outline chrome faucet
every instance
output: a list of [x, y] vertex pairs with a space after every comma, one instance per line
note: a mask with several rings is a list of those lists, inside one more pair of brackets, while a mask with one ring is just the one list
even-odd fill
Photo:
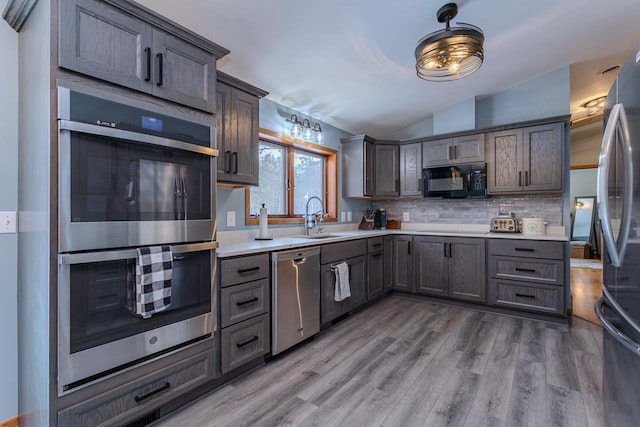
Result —
[[[319, 201], [321, 205], [321, 211], [320, 220], [318, 224], [320, 224], [326, 215], [324, 211], [324, 205], [323, 200], [316, 196], [311, 196], [307, 201], [305, 209], [304, 224], [305, 231], [305, 235], [309, 235], [309, 230], [316, 226], [316, 221], [315, 219], [316, 213], [309, 214], [308, 210], [310, 201], [314, 199]], [[320, 233], [324, 227], [318, 227], [318, 233]]]

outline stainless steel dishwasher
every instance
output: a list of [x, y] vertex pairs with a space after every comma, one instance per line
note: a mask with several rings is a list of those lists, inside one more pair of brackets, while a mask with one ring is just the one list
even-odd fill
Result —
[[277, 354], [306, 339], [318, 333], [320, 328], [320, 248], [316, 247], [272, 253], [272, 354]]

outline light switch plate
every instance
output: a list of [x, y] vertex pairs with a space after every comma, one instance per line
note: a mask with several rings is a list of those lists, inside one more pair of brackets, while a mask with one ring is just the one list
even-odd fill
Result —
[[347, 213], [347, 221], [350, 222], [352, 221], [352, 213], [353, 212], [349, 211]]
[[16, 221], [17, 215], [15, 211], [0, 211], [0, 233], [16, 233], [17, 231]]
[[236, 212], [234, 211], [228, 211], [227, 214], [227, 227], [235, 227], [236, 225]]
[[346, 212], [342, 211], [340, 215], [340, 221], [342, 222], [346, 222]]
[[410, 216], [409, 212], [403, 212], [403, 214], [402, 221], [407, 222], [411, 221], [410, 220]]

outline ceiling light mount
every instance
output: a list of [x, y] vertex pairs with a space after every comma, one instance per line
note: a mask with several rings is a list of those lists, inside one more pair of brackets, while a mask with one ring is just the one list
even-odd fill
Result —
[[469, 24], [459, 23], [455, 27], [450, 27], [450, 20], [457, 16], [458, 6], [454, 3], [447, 3], [439, 9], [436, 16], [438, 21], [447, 24], [445, 28], [428, 34], [419, 41], [414, 53], [416, 61], [416, 72], [419, 77], [428, 81], [447, 81], [456, 80], [467, 76], [479, 69], [483, 62], [484, 58], [483, 44], [484, 36], [480, 28]]

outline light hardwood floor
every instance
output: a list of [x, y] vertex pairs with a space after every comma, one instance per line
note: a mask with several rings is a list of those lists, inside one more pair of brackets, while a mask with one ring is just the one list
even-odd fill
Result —
[[393, 295], [345, 320], [314, 339], [279, 356], [265, 365], [222, 387], [155, 424], [162, 427], [197, 426], [402, 426], [602, 426], [601, 328], [576, 318], [571, 327], [452, 307]]
[[602, 294], [602, 290], [603, 270], [599, 269], [571, 267], [570, 272], [570, 277], [573, 307], [573, 315], [589, 321], [598, 325], [601, 325], [594, 311], [595, 302]]

